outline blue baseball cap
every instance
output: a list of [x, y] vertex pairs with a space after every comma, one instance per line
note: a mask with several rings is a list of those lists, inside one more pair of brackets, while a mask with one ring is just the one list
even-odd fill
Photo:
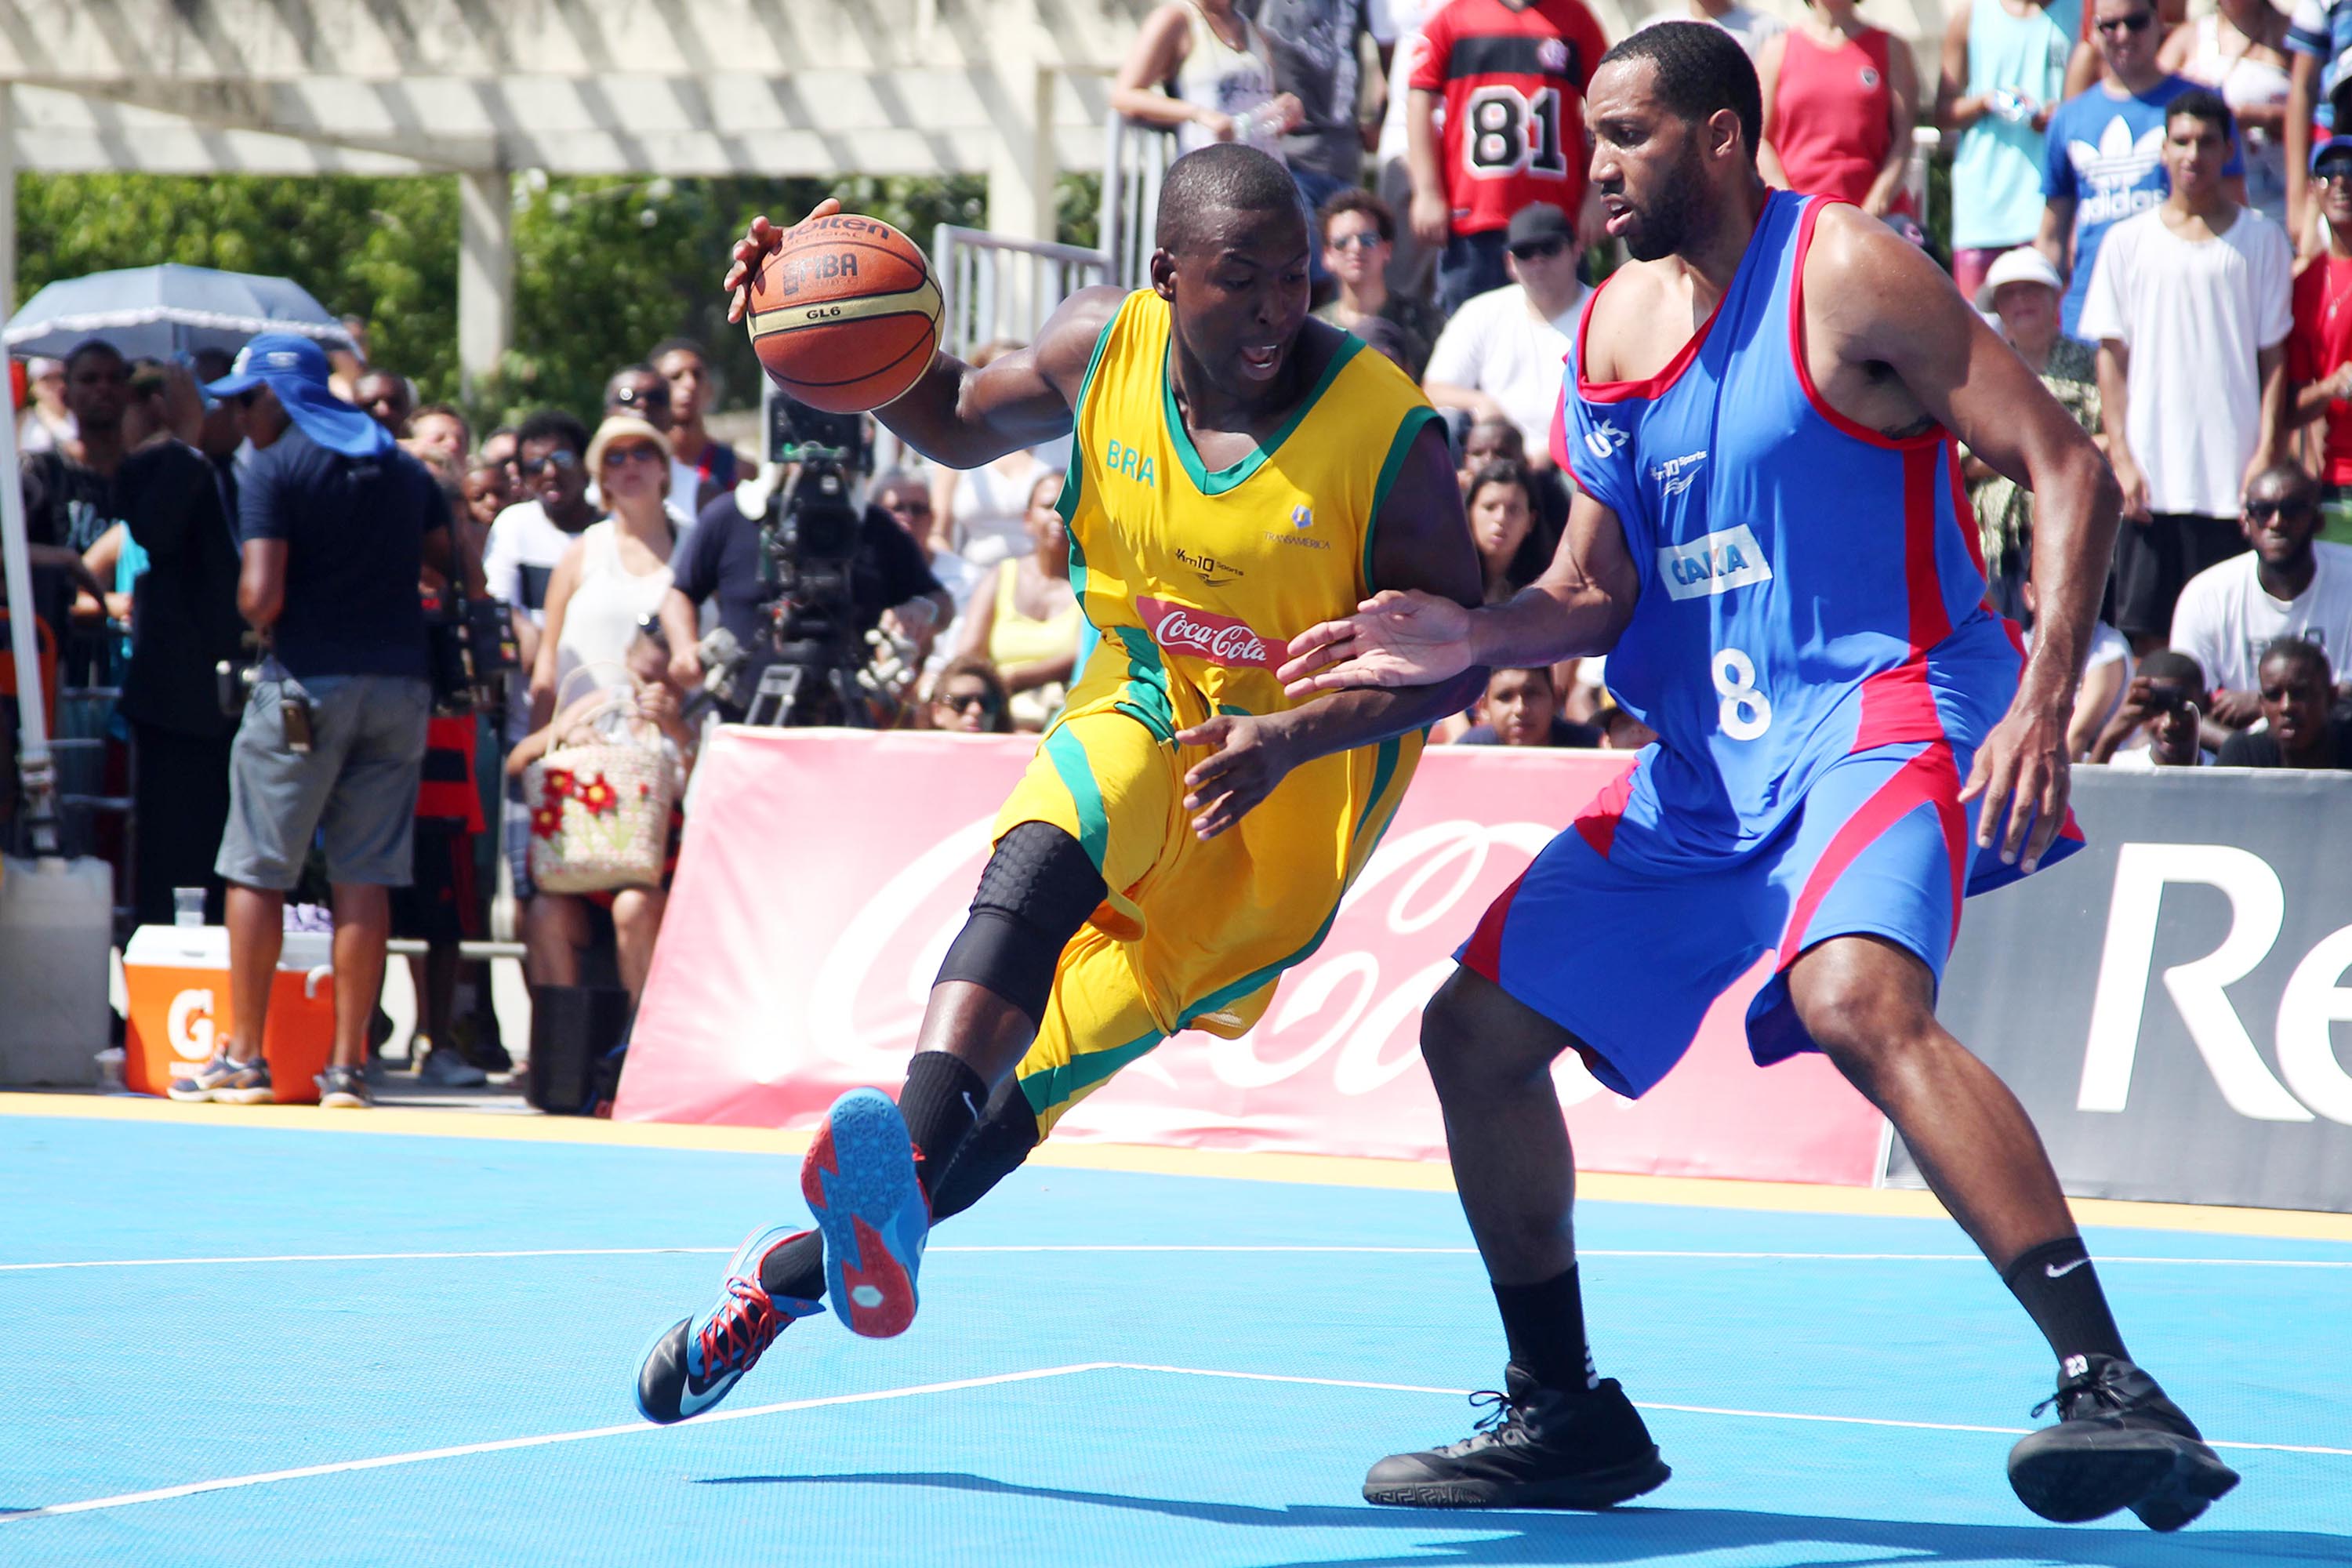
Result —
[[2333, 155], [2352, 153], [2352, 135], [2333, 135], [2313, 147], [2310, 159], [2311, 169], [2315, 173], [2322, 161]]
[[277, 395], [295, 425], [318, 444], [352, 458], [378, 457], [394, 446], [394, 437], [365, 412], [335, 397], [329, 389], [330, 364], [324, 353], [314, 340], [289, 333], [264, 333], [250, 340], [237, 356], [229, 374], [204, 388], [215, 398], [233, 397], [265, 384]]

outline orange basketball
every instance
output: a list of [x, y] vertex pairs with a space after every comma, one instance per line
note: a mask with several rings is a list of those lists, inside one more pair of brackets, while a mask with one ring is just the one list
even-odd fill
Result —
[[815, 408], [831, 413], [858, 413], [878, 408], [908, 392], [930, 364], [938, 339], [942, 298], [921, 249], [894, 227], [871, 217], [843, 214], [815, 219], [793, 229], [751, 279], [746, 322], [755, 350], [768, 374], [784, 393]]

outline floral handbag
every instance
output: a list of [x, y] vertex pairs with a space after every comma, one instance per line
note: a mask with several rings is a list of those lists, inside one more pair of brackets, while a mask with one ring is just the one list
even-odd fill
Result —
[[640, 718], [629, 690], [619, 688], [589, 721], [597, 739], [552, 748], [523, 774], [524, 797], [530, 809], [530, 870], [537, 889], [551, 893], [583, 893], [660, 885], [666, 858], [671, 808], [677, 794], [677, 767], [658, 734]]

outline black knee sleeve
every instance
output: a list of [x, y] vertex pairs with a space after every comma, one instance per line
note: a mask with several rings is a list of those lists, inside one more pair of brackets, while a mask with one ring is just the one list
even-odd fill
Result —
[[1049, 823], [1019, 824], [1001, 840], [984, 869], [965, 925], [950, 947], [936, 982], [962, 981], [982, 985], [1020, 1009], [1033, 1021], [1043, 1018], [1060, 952], [1107, 895], [1103, 879], [1076, 840]]

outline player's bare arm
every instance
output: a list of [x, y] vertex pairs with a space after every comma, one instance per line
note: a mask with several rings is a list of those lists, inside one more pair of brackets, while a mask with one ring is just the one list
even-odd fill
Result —
[[[1402, 689], [1359, 689], [1284, 712], [1258, 717], [1220, 716], [1176, 736], [1180, 743], [1220, 748], [1188, 772], [1186, 809], [1193, 814], [1193, 830], [1205, 840], [1225, 831], [1267, 795], [1289, 770], [1315, 757], [1366, 745], [1416, 729], [1465, 707], [1484, 687], [1486, 670], [1467, 664], [1424, 681], [1388, 683]], [[1418, 434], [1374, 521], [1371, 583], [1381, 599], [1410, 596], [1465, 613], [1479, 600], [1482, 579], [1450, 457], [1440, 427], [1431, 423]]]
[[[1013, 451], [1069, 434], [1076, 402], [1095, 343], [1126, 296], [1123, 289], [1102, 286], [1080, 290], [1063, 302], [1029, 347], [1001, 356], [982, 370], [972, 367], [942, 352], [935, 354], [929, 371], [907, 393], [876, 414], [877, 418], [930, 460], [956, 469], [972, 469]], [[732, 295], [728, 320], [740, 322], [748, 306], [748, 280], [763, 259], [779, 249], [789, 232], [760, 216], [738, 242], [721, 287]], [[830, 197], [810, 211], [803, 222], [837, 214], [839, 203]]]
[[2066, 733], [2116, 529], [2122, 498], [2115, 478], [2094, 444], [2021, 361], [1965, 303], [1925, 253], [1850, 208], [1830, 207], [1820, 218], [1805, 272], [1805, 356], [1823, 398], [1848, 418], [1895, 437], [1942, 425], [1991, 467], [2037, 496], [2032, 576], [2040, 605], [2034, 646], [2010, 712], [1979, 748], [1962, 799], [1983, 798], [1978, 841], [2032, 870], [2063, 825], [2069, 789]]

